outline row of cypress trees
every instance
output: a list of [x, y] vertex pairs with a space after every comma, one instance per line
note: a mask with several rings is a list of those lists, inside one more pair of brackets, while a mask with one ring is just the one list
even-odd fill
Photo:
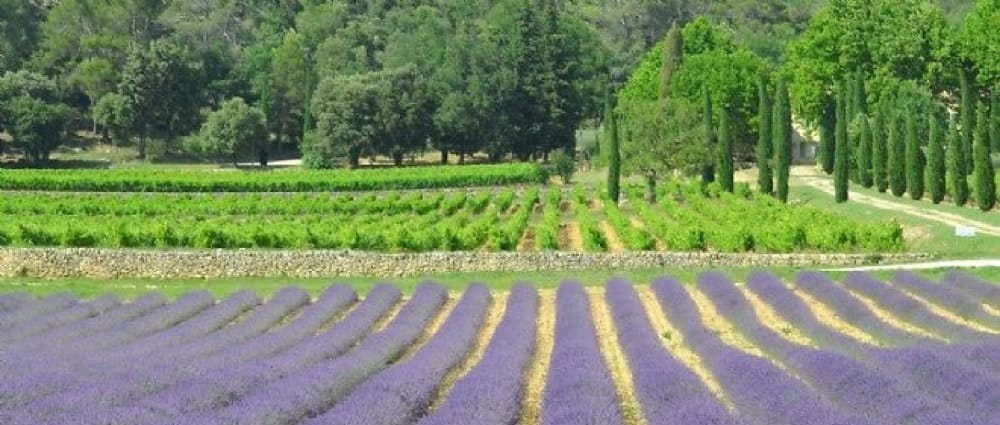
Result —
[[[957, 123], [950, 117], [946, 125], [940, 111], [923, 116], [906, 105], [900, 113], [892, 113], [885, 104], [872, 113], [868, 113], [863, 74], [857, 73], [851, 80], [836, 84], [829, 121], [821, 123], [820, 163], [824, 171], [834, 176], [836, 202], [847, 202], [849, 182], [901, 197], [905, 194], [916, 201], [922, 199], [927, 191], [933, 203], [942, 203], [950, 187], [952, 200], [959, 206], [967, 204], [970, 196], [968, 176], [973, 175], [973, 188], [977, 206], [987, 212], [996, 204], [995, 170], [990, 154], [1000, 149], [1000, 102], [994, 93], [990, 106], [978, 100], [969, 73], [962, 71], [960, 118]], [[926, 134], [926, 144], [921, 142], [921, 134]]]
[[789, 190], [789, 182], [792, 152], [792, 127], [789, 96], [787, 82], [784, 76], [779, 75], [776, 82], [773, 99], [769, 90], [767, 78], [761, 74], [758, 80], [759, 110], [759, 118], [758, 139], [755, 152], [757, 158], [758, 172], [758, 184], [760, 192], [766, 194], [772, 194], [782, 202], [787, 202]]

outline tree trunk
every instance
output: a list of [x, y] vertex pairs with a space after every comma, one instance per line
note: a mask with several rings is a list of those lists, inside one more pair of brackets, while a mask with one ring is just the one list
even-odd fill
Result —
[[263, 148], [259, 149], [258, 155], [259, 163], [261, 168], [266, 168], [268, 165], [268, 153], [267, 149]]
[[646, 173], [647, 185], [647, 190], [646, 199], [650, 204], [654, 204], [657, 202], [656, 187], [656, 171], [649, 171]]
[[459, 158], [458, 163], [459, 165], [463, 165], [465, 162], [465, 160], [466, 154], [463, 152], [459, 154]]
[[349, 150], [349, 169], [355, 169], [359, 168], [360, 160], [360, 152], [357, 148], [353, 148]]
[[139, 149], [138, 154], [138, 159], [146, 159], [146, 146], [148, 137], [149, 129], [148, 131], [148, 125], [144, 127], [142, 136], [141, 136], [138, 149]]
[[441, 157], [441, 163], [442, 165], [446, 165], [448, 164], [449, 156], [448, 152], [446, 149], [442, 149], [440, 159]]

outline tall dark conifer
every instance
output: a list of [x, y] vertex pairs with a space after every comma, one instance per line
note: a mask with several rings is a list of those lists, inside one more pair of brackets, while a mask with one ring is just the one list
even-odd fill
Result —
[[972, 147], [974, 139], [973, 134], [975, 130], [975, 121], [976, 113], [975, 109], [976, 97], [974, 91], [974, 82], [971, 73], [965, 66], [959, 68], [961, 105], [960, 109], [961, 123], [961, 149], [965, 172], [972, 175], [974, 167], [972, 155]]
[[992, 210], [996, 202], [996, 191], [995, 172], [991, 158], [991, 148], [989, 140], [989, 118], [986, 106], [981, 102], [977, 105], [978, 113], [976, 118], [978, 125], [975, 131], [973, 156], [975, 164], [974, 179], [976, 202], [979, 208], [984, 211]]
[[951, 196], [956, 205], [963, 206], [967, 203], [969, 194], [964, 159], [961, 146], [961, 137], [953, 118], [949, 120], [949, 127], [947, 135], [947, 146], [946, 155], [947, 177], [951, 184], [952, 190]]
[[728, 107], [723, 107], [720, 112], [719, 125], [719, 136], [717, 164], [718, 176], [718, 180], [724, 191], [733, 192], [734, 186], [733, 144], [730, 126], [730, 112]]
[[[709, 153], [709, 158], [713, 158], [716, 146], [716, 138], [711, 95], [707, 85], [703, 85], [703, 119], [705, 131], [704, 142]], [[715, 171], [714, 162], [710, 159], [702, 166], [702, 183], [707, 184], [715, 181]]]
[[681, 31], [675, 22], [671, 27], [664, 41], [659, 95], [661, 99], [668, 97], [670, 89], [670, 82], [673, 75], [680, 66], [683, 60], [683, 40]]
[[892, 116], [887, 120], [888, 160], [888, 171], [889, 189], [894, 196], [899, 197], [903, 195], [906, 191], [906, 153], [905, 143], [903, 139], [901, 124], [898, 117]]
[[836, 141], [835, 137], [836, 117], [836, 104], [834, 96], [826, 95], [822, 101], [822, 115], [820, 121], [820, 143], [818, 155], [820, 160], [823, 171], [827, 174], [832, 174], [834, 169], [835, 149]]
[[871, 129], [869, 124], [869, 120], [866, 115], [862, 114], [857, 117], [859, 126], [858, 130], [860, 139], [857, 165], [860, 184], [867, 189], [873, 187], [872, 162], [873, 146]]
[[924, 168], [923, 157], [919, 141], [917, 123], [915, 115], [913, 111], [906, 111], [905, 124], [905, 156], [906, 168], [905, 170], [907, 191], [912, 199], [917, 200], [922, 199], [924, 192], [924, 177], [923, 172]]
[[872, 121], [872, 172], [874, 184], [878, 191], [884, 193], [888, 188], [887, 168], [888, 154], [887, 138], [885, 133], [886, 123], [886, 115], [881, 108], [877, 108]]
[[756, 148], [756, 154], [758, 170], [758, 184], [760, 192], [766, 194], [772, 194], [774, 184], [773, 179], [772, 158], [773, 152], [772, 139], [772, 110], [771, 99], [765, 75], [761, 75], [758, 80], [759, 110], [759, 136]]
[[620, 160], [619, 131], [611, 100], [609, 96], [606, 102], [605, 118], [609, 127], [607, 132], [610, 136], [609, 151], [608, 190], [608, 195], [611, 200], [618, 203], [620, 195]]
[[834, 176], [835, 198], [838, 203], [846, 202], [848, 199], [848, 193], [850, 166], [850, 147], [847, 135], [847, 126], [848, 102], [845, 95], [847, 91], [844, 86], [838, 85], [836, 101], [836, 122], [835, 140], [836, 138], [834, 169]]
[[783, 75], [779, 75], [777, 81], [774, 108], [773, 130], [774, 142], [773, 141], [776, 178], [776, 197], [783, 202], [787, 202], [789, 189], [789, 180], [791, 161], [791, 148], [792, 128], [789, 95], [786, 79]]
[[928, 187], [928, 191], [934, 204], [939, 204], [944, 199], [946, 188], [945, 165], [945, 157], [943, 145], [943, 134], [940, 121], [940, 117], [933, 113], [929, 118], [929, 137], [927, 151], [927, 165], [926, 170]]

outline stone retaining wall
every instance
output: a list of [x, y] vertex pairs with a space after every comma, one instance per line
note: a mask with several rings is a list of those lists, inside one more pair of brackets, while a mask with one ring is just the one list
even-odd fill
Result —
[[211, 278], [234, 277], [352, 277], [375, 276], [388, 278], [450, 272], [528, 271], [598, 269], [626, 269], [665, 267], [711, 267], [716, 266], [761, 267], [783, 266], [804, 267], [852, 266], [923, 261], [931, 258], [925, 254], [751, 254], [654, 252], [609, 253], [546, 252], [503, 253], [463, 252], [400, 254], [315, 250], [300, 251], [232, 250], [150, 250], [63, 248], [0, 248], [0, 277], [26, 276], [44, 278], [78, 277], [101, 278]]

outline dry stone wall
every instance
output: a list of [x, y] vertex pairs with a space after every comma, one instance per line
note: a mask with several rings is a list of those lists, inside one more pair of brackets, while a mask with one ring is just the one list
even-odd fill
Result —
[[80, 277], [99, 278], [212, 278], [235, 277], [361, 277], [365, 276], [394, 277], [416, 276], [450, 272], [511, 272], [595, 269], [626, 269], [668, 267], [712, 267], [716, 266], [759, 267], [788, 266], [796, 267], [851, 266], [924, 261], [931, 258], [926, 254], [781, 254], [642, 252], [614, 253], [546, 252], [453, 252], [402, 254], [317, 250], [147, 250], [68, 248], [0, 248], [0, 277], [27, 276], [45, 278]]

